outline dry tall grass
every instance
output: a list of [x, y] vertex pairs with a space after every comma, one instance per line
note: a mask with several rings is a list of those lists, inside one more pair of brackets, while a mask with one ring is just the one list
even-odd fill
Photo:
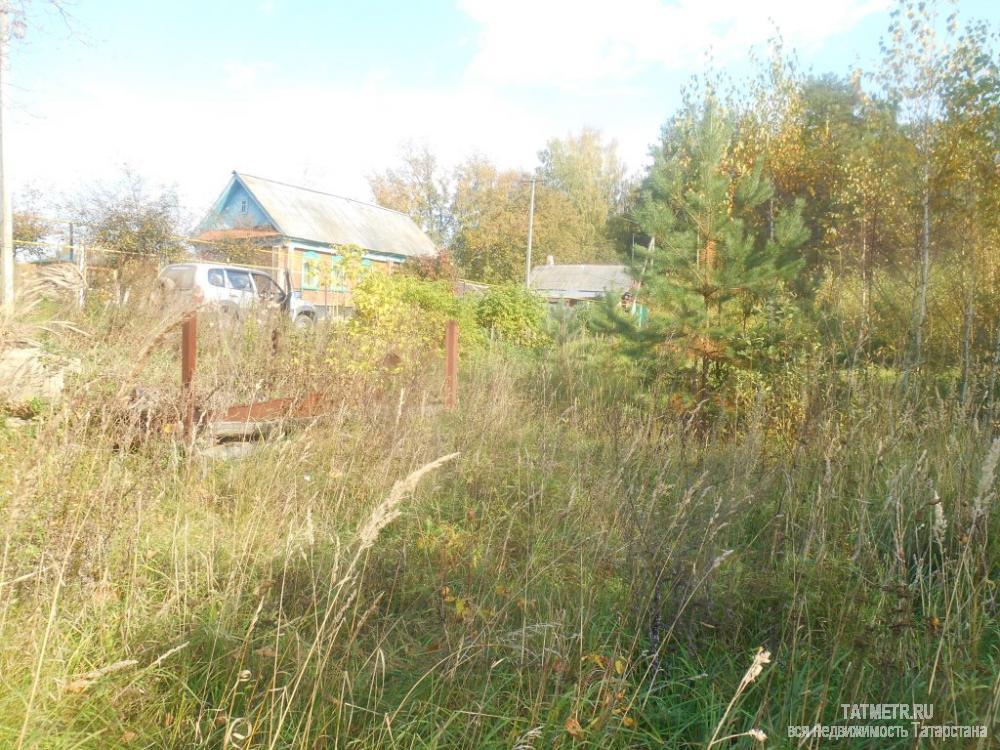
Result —
[[[205, 408], [322, 390], [332, 406], [324, 416], [292, 423], [239, 462], [211, 459], [177, 441], [178, 335], [158, 309], [91, 306], [84, 315], [49, 309], [79, 329], [47, 334], [46, 345], [82, 362], [61, 403], [43, 406], [31, 425], [0, 428], [0, 508], [0, 746], [27, 748], [190, 747], [261, 748], [380, 747], [719, 747], [723, 733], [753, 727], [724, 741], [781, 745], [787, 724], [833, 723], [843, 702], [933, 702], [940, 723], [995, 723], [998, 717], [995, 471], [1000, 451], [987, 428], [947, 401], [903, 401], [879, 381], [816, 380], [811, 410], [766, 402], [739, 424], [708, 433], [630, 396], [630, 386], [569, 356], [527, 356], [495, 351], [464, 362], [460, 410], [441, 411], [439, 361], [409, 372], [339, 372], [336, 354], [345, 341], [335, 327], [306, 333], [281, 329], [275, 353], [268, 322], [202, 327], [198, 388]], [[746, 662], [764, 646], [773, 666], [747, 680]], [[775, 414], [802, 416], [775, 431]]]

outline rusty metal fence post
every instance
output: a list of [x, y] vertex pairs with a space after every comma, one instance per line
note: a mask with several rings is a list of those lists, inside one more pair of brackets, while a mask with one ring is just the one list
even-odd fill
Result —
[[457, 403], [458, 375], [458, 321], [451, 320], [446, 323], [445, 348], [446, 359], [445, 364], [445, 407], [451, 409], [455, 407]]
[[181, 374], [183, 409], [183, 424], [185, 440], [189, 443], [193, 442], [194, 436], [194, 414], [195, 402], [193, 384], [197, 355], [197, 313], [193, 312], [182, 324], [181, 362]]

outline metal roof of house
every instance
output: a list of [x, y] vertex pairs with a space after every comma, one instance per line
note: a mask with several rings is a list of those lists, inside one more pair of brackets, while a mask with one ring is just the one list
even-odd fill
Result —
[[530, 288], [548, 297], [599, 297], [608, 292], [623, 293], [631, 287], [633, 282], [626, 266], [620, 265], [602, 265], [588, 264], [566, 265], [554, 264], [538, 266], [532, 269], [529, 284]]
[[355, 244], [369, 251], [412, 257], [434, 256], [438, 250], [429, 237], [405, 214], [379, 206], [307, 188], [294, 186], [272, 180], [234, 172], [234, 178], [243, 184], [283, 235], [294, 238], [331, 245]]

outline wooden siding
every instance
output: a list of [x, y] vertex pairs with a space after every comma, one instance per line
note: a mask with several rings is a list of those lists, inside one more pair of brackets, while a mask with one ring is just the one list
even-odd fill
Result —
[[[321, 264], [326, 264], [326, 277], [332, 272], [332, 259], [340, 256], [328, 249], [285, 244], [271, 248], [271, 262], [276, 274], [283, 282], [285, 269], [289, 271], [293, 289], [300, 292], [302, 300], [315, 305], [338, 307], [352, 307], [349, 293], [328, 288], [303, 289], [303, 264], [308, 253], [314, 253], [319, 256]], [[390, 261], [365, 256], [371, 264], [370, 269], [376, 272], [392, 272], [392, 267], [397, 264]]]

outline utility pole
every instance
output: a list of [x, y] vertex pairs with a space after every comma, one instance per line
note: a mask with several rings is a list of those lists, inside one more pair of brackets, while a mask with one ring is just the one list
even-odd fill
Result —
[[12, 314], [14, 305], [14, 262], [11, 201], [8, 189], [6, 153], [3, 129], [4, 112], [6, 104], [9, 66], [9, 39], [10, 29], [8, 4], [4, 0], [0, 0], [0, 275], [2, 282], [0, 289], [0, 299], [4, 314]]
[[530, 276], [532, 265], [531, 258], [532, 260], [533, 222], [535, 202], [535, 196], [536, 176], [532, 174], [531, 183], [529, 210], [529, 221], [526, 260], [526, 275], [525, 280], [526, 288], [530, 288]]

